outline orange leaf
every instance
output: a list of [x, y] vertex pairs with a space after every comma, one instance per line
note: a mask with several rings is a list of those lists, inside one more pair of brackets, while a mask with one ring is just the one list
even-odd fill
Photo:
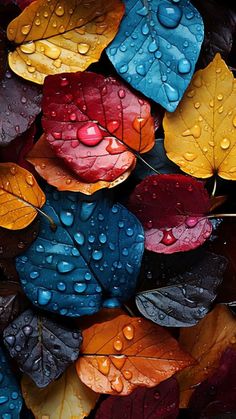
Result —
[[0, 226], [9, 229], [16, 230], [21, 229], [29, 225], [37, 215], [37, 207], [42, 207], [45, 202], [45, 195], [38, 185], [31, 173], [14, 163], [0, 163]]
[[132, 153], [128, 151], [125, 153], [128, 153], [132, 159], [130, 169], [112, 182], [102, 181], [91, 183], [83, 183], [76, 174], [70, 170], [63, 160], [56, 156], [45, 138], [45, 134], [44, 133], [27, 156], [27, 160], [34, 165], [36, 170], [42, 178], [44, 178], [47, 182], [61, 191], [66, 191], [81, 192], [88, 195], [92, 194], [98, 190], [104, 188], [112, 188], [127, 179], [135, 165], [136, 159]]
[[92, 63], [98, 61], [103, 50], [112, 40], [115, 36], [124, 13], [124, 6], [120, 0], [86, 0], [88, 1], [66, 0], [37, 0], [29, 5], [20, 15], [9, 24], [7, 32], [9, 40], [13, 41], [18, 45], [15, 51], [9, 53], [9, 63], [12, 70], [17, 74], [28, 80], [41, 84], [43, 84], [46, 75], [67, 72], [72, 72], [83, 71]]
[[229, 310], [229, 309], [222, 305], [218, 305], [217, 307], [195, 326], [187, 328], [182, 328], [180, 335], [180, 343], [183, 348], [190, 353], [199, 362], [176, 375], [180, 385], [181, 395], [181, 407], [183, 408], [187, 407], [190, 398], [196, 386], [213, 374], [218, 367], [220, 358], [225, 349], [230, 346], [236, 348], [236, 318]]
[[236, 103], [236, 84], [232, 73], [221, 58], [218, 53], [212, 62], [204, 69], [196, 72], [181, 102], [177, 109], [174, 113], [166, 113], [164, 120], [165, 140], [165, 147], [168, 156], [174, 163], [178, 164], [183, 171], [194, 176], [202, 178], [206, 178], [211, 177], [216, 171], [221, 178], [232, 180], [236, 180], [236, 113], [235, 109]]
[[[162, 381], [170, 377], [178, 371], [192, 364], [192, 358], [180, 348], [176, 340], [164, 329], [143, 318], [132, 318], [126, 315], [122, 314], [111, 320], [108, 320], [101, 323], [95, 323], [90, 327], [83, 331], [83, 344], [81, 350], [81, 355], [76, 363], [77, 372], [80, 378], [87, 386], [100, 393], [117, 394], [127, 395], [134, 389], [139, 386], [151, 387], [155, 386]], [[97, 314], [93, 321], [100, 320]]]

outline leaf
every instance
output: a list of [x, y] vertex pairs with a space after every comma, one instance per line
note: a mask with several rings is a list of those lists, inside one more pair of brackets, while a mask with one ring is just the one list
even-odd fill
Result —
[[25, 293], [35, 305], [50, 311], [57, 312], [62, 315], [76, 317], [95, 313], [103, 306], [116, 307], [129, 298], [134, 292], [142, 258], [144, 243], [143, 230], [137, 219], [125, 208], [119, 204], [114, 204], [103, 194], [85, 200], [85, 196], [75, 193], [58, 192], [50, 188], [47, 197], [47, 202], [43, 209], [47, 214], [52, 216], [58, 226], [56, 232], [52, 231], [46, 221], [42, 220], [41, 227], [38, 237], [34, 243], [22, 256], [17, 259], [17, 268], [22, 284]]
[[167, 282], [166, 286], [159, 288], [141, 292], [136, 295], [136, 304], [140, 312], [147, 318], [155, 323], [169, 327], [187, 327], [195, 324], [205, 316], [209, 310], [213, 301], [216, 297], [217, 289], [222, 281], [223, 274], [226, 267], [226, 259], [220, 256], [206, 252], [201, 259], [187, 271]]
[[38, 86], [34, 86], [22, 80], [22, 82], [9, 71], [7, 71], [4, 78], [0, 82], [0, 102], [1, 114], [0, 137], [0, 144], [5, 146], [28, 129], [34, 121], [41, 109], [41, 90]]
[[22, 312], [27, 308], [28, 302], [25, 297], [19, 284], [12, 282], [0, 281], [0, 333], [2, 333], [5, 328]]
[[204, 418], [208, 418], [220, 414], [228, 413], [236, 411], [236, 387], [235, 383], [236, 379], [236, 372], [235, 368], [236, 364], [236, 351], [228, 347], [223, 353], [220, 360], [218, 369], [213, 374], [213, 375], [206, 380], [198, 387], [197, 387], [190, 400], [189, 407], [191, 414], [191, 418], [195, 419]]
[[[214, 0], [209, 0], [204, 2], [200, 0], [193, 0], [193, 5], [197, 8], [204, 20], [205, 31], [205, 35], [199, 59], [202, 66], [205, 67], [213, 60], [216, 53], [220, 53], [223, 59], [227, 59], [231, 50], [233, 44], [234, 36], [236, 32], [236, 12], [228, 5], [224, 2], [218, 3]], [[213, 15], [215, 19], [211, 19]]]
[[138, 0], [124, 0], [126, 12], [117, 35], [107, 49], [108, 56], [118, 73], [122, 77], [136, 89], [141, 91], [144, 95], [159, 103], [170, 112], [175, 110], [192, 77], [203, 39], [204, 31], [203, 22], [199, 13], [188, 1], [182, 0], [174, 4], [169, 0], [155, 0], [149, 3]]
[[30, 172], [13, 163], [0, 163], [0, 226], [9, 229], [16, 230], [24, 228], [32, 222], [37, 215], [37, 207], [41, 208], [45, 201], [45, 196], [43, 192], [39, 187], [35, 179]]
[[21, 383], [23, 396], [27, 406], [31, 409], [36, 419], [41, 419], [48, 416], [51, 419], [82, 419], [87, 416], [93, 407], [94, 407], [99, 396], [83, 384], [79, 379], [76, 373], [74, 366], [70, 366], [64, 373], [61, 378], [47, 386], [46, 388], [42, 389], [37, 388], [30, 378], [24, 375]]
[[[119, 183], [124, 181], [129, 176], [133, 166], [131, 164], [131, 169], [127, 169], [123, 174], [111, 182], [100, 180], [93, 183], [86, 183], [81, 181], [78, 175], [77, 176], [59, 156], [58, 158], [45, 138], [45, 134], [44, 133], [27, 156], [27, 160], [34, 165], [36, 170], [50, 185], [55, 186], [58, 190], [63, 191], [81, 192], [89, 195], [94, 193], [98, 190], [104, 188], [111, 188], [118, 185]], [[126, 152], [130, 156], [128, 161], [133, 161], [134, 166], [136, 159], [130, 152]], [[110, 155], [108, 153], [106, 157]]]
[[77, 359], [79, 353], [79, 349], [82, 339], [79, 329], [69, 329], [54, 321], [39, 314], [36, 314], [30, 309], [23, 313], [8, 326], [4, 331], [3, 335], [5, 344], [9, 351], [11, 356], [16, 360], [21, 371], [27, 374], [31, 377], [38, 387], [45, 387], [51, 382], [60, 376], [71, 363]]
[[119, 419], [123, 417], [125, 411], [126, 419], [146, 419], [144, 418], [153, 419], [177, 419], [179, 410], [178, 405], [178, 398], [179, 398], [177, 381], [173, 378], [166, 380], [157, 386], [152, 388], [138, 388], [129, 395], [125, 397], [115, 396], [109, 396], [106, 400], [102, 402], [96, 413], [96, 419]]
[[234, 110], [236, 98], [236, 90], [233, 75], [218, 53], [212, 62], [203, 70], [199, 70], [195, 75], [179, 107], [174, 114], [166, 114], [163, 122], [165, 133], [165, 148], [167, 152], [167, 156], [175, 163], [179, 165], [182, 170], [197, 177], [206, 178], [210, 177], [216, 173], [222, 178], [230, 180], [236, 180], [236, 170], [235, 163], [236, 153], [235, 143], [236, 115]]
[[23, 229], [14, 231], [9, 231], [8, 229], [0, 228], [0, 267], [2, 270], [6, 279], [14, 282], [18, 281], [18, 275], [15, 268], [14, 258], [19, 255], [27, 249], [35, 239], [37, 236], [39, 228], [39, 221], [40, 220], [36, 219], [27, 227]]
[[104, 0], [95, 1], [79, 2], [76, 0], [71, 0], [68, 4], [67, 0], [61, 0], [59, 4], [57, 0], [51, 0], [46, 5], [44, 0], [37, 0], [29, 5], [21, 14], [8, 25], [7, 31], [7, 35], [10, 41], [14, 41], [17, 46], [15, 51], [9, 53], [9, 64], [12, 70], [17, 74], [26, 79], [43, 85], [45, 77], [49, 74], [56, 74], [66, 72], [84, 71], [91, 63], [98, 61], [103, 50], [109, 44], [116, 34], [124, 12], [124, 6], [120, 0], [111, 0], [108, 2]]
[[[157, 171], [162, 174], [177, 173], [179, 170], [177, 166], [175, 165], [167, 158], [163, 143], [165, 141], [161, 138], [155, 140], [155, 144], [153, 148], [147, 153], [142, 156], [146, 162], [150, 165]], [[133, 174], [136, 178], [140, 180], [144, 180], [147, 176], [155, 174], [155, 172], [142, 162], [138, 160], [135, 168]]]
[[190, 177], [182, 175], [168, 174], [170, 175], [153, 175], [145, 178], [135, 189], [130, 198], [129, 207], [144, 225], [145, 231], [145, 248], [159, 253], [171, 253], [179, 251], [185, 251], [193, 249], [203, 244], [210, 235], [212, 230], [212, 225], [205, 216], [209, 210], [210, 206], [210, 200], [207, 192], [202, 183]]
[[185, 369], [185, 371], [180, 372], [177, 376], [180, 386], [181, 393], [180, 406], [183, 407], [187, 407], [190, 398], [194, 390], [200, 383], [208, 378], [215, 372], [219, 365], [220, 358], [225, 349], [229, 347], [235, 348], [236, 322], [235, 318], [226, 307], [222, 305], [219, 305], [195, 326], [181, 329], [179, 344], [194, 357], [199, 362], [195, 365]]
[[123, 314], [118, 316], [114, 319], [97, 324], [97, 314], [94, 318], [95, 323], [90, 327], [83, 331], [83, 343], [81, 349], [81, 354], [76, 363], [77, 372], [80, 378], [87, 386], [100, 393], [127, 395], [131, 393], [136, 387], [153, 387], [170, 377], [176, 372], [192, 364], [192, 360], [190, 356], [180, 348], [176, 340], [164, 329], [143, 318], [131, 317]]
[[22, 407], [22, 403], [23, 403], [19, 386], [13, 373], [10, 368], [9, 362], [4, 353], [0, 347], [0, 374], [1, 378], [0, 385], [0, 402], [1, 400], [0, 409], [0, 414], [3, 419], [14, 418], [18, 418]]

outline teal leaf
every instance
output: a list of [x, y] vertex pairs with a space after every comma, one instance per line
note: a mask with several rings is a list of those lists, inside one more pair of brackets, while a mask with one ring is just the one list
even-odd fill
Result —
[[16, 265], [24, 291], [33, 304], [41, 308], [64, 315], [73, 317], [95, 313], [102, 307], [117, 307], [134, 293], [141, 262], [144, 246], [144, 236], [142, 226], [133, 214], [119, 204], [113, 204], [104, 193], [85, 199], [85, 195], [75, 193], [59, 192], [50, 188], [43, 211], [52, 217], [58, 226], [55, 233], [51, 230], [47, 220], [42, 218], [40, 231], [37, 238], [28, 250], [17, 259]]
[[199, 13], [188, 0], [124, 0], [126, 12], [117, 35], [106, 51], [108, 56], [118, 73], [122, 77], [135, 88], [171, 112], [175, 110], [191, 80], [200, 51], [204, 35], [204, 27], [202, 19]]

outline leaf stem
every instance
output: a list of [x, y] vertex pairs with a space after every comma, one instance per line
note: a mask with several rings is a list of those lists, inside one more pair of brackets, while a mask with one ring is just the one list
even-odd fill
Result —
[[217, 184], [217, 178], [215, 175], [214, 179], [214, 183], [212, 192], [211, 196], [214, 197], [216, 192]]
[[219, 214], [211, 214], [206, 216], [205, 218], [209, 219], [214, 218], [224, 218], [228, 217], [228, 218], [232, 217], [236, 217], [236, 213], [232, 213], [226, 214], [223, 213]]

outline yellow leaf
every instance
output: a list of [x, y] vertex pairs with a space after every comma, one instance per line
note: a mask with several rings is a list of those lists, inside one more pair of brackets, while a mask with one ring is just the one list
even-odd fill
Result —
[[181, 329], [179, 342], [182, 348], [190, 353], [192, 357], [196, 359], [197, 363], [189, 367], [177, 374], [177, 378], [180, 386], [180, 406], [183, 408], [187, 407], [190, 398], [196, 386], [213, 374], [217, 368], [222, 354], [227, 347], [233, 347], [235, 350], [236, 338], [236, 319], [229, 309], [222, 305], [218, 305], [195, 326]]
[[124, 13], [124, 7], [121, 0], [83, 0], [79, 2], [76, 0], [37, 0], [29, 5], [20, 15], [9, 24], [7, 31], [8, 39], [15, 42], [18, 45], [15, 51], [9, 53], [9, 64], [12, 70], [21, 77], [39, 84], [43, 84], [45, 77], [50, 74], [56, 74], [66, 72], [72, 72], [83, 71], [92, 63], [98, 61], [103, 50], [112, 40], [115, 36]]
[[236, 84], [233, 75], [218, 53], [212, 62], [204, 69], [196, 72], [184, 96], [177, 109], [174, 113], [166, 113], [164, 119], [165, 141], [165, 147], [168, 157], [174, 162], [180, 166], [183, 171], [196, 177], [207, 178], [216, 173], [222, 178], [236, 181]]
[[0, 163], [0, 226], [9, 229], [16, 230], [21, 229], [29, 225], [37, 215], [37, 207], [39, 208], [43, 206], [45, 202], [45, 195], [38, 185], [35, 179], [31, 173], [14, 163]]
[[23, 396], [28, 408], [31, 409], [36, 419], [82, 419], [89, 414], [95, 405], [99, 395], [91, 390], [82, 383], [76, 374], [75, 367], [73, 365], [65, 371], [61, 378], [52, 383], [45, 388], [39, 389], [28, 376], [24, 375], [21, 383]]

